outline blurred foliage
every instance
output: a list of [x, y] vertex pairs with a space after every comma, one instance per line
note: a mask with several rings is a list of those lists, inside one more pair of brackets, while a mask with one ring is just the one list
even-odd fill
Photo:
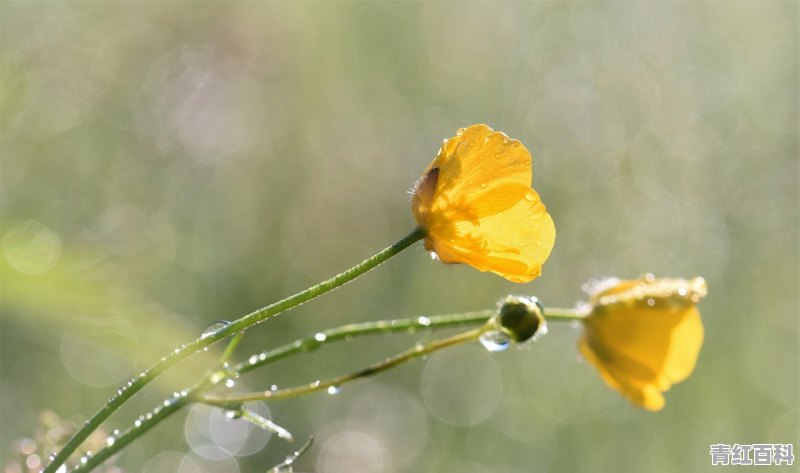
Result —
[[[118, 386], [176, 346], [198, 336], [212, 320], [232, 319], [331, 275], [405, 235], [413, 224], [406, 192], [445, 138], [462, 126], [481, 121], [522, 141], [534, 152], [535, 187], [556, 221], [558, 240], [541, 278], [523, 287], [468, 268], [431, 263], [419, 245], [353, 284], [249, 331], [240, 349], [242, 355], [346, 322], [488, 308], [507, 293], [535, 294], [548, 305], [570, 305], [582, 298], [581, 283], [604, 276], [705, 276], [710, 294], [700, 305], [707, 337], [695, 375], [666, 394], [668, 407], [658, 415], [635, 409], [606, 387], [589, 365], [576, 362], [577, 331], [558, 325], [534, 345], [497, 354], [463, 346], [346, 388], [336, 396], [319, 395], [269, 405], [274, 420], [302, 439], [313, 433], [318, 442], [299, 463], [300, 471], [339, 472], [699, 471], [707, 468], [711, 443], [798, 442], [797, 2], [538, 2], [534, 3], [380, 2], [228, 2], [0, 2], [0, 105], [2, 112], [2, 283], [0, 295], [0, 466], [10, 463], [19, 438], [34, 436], [38, 418], [49, 409], [68, 419], [90, 416]], [[197, 423], [195, 412], [170, 419], [127, 450], [116, 464], [127, 471], [265, 471], [295, 448], [276, 439], [235, 459], [209, 451], [242, 434], [212, 419]], [[418, 334], [344, 344], [244, 377], [240, 383], [254, 389], [306, 381], [364, 366], [425, 336]], [[209, 364], [219, 349], [197, 356], [142, 394], [108, 423], [106, 431], [122, 428]]]

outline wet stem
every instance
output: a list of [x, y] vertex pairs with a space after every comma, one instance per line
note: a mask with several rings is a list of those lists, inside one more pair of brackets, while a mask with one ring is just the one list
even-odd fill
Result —
[[[234, 411], [242, 411], [244, 402], [260, 400], [268, 401], [301, 396], [333, 387], [337, 388], [346, 383], [390, 369], [402, 364], [452, 346], [476, 340], [484, 333], [496, 329], [491, 320], [497, 313], [496, 309], [464, 313], [379, 321], [344, 325], [308, 336], [274, 349], [250, 356], [247, 360], [227, 368], [227, 360], [240, 339], [239, 334], [230, 341], [221, 360], [222, 367], [211, 370], [205, 378], [194, 387], [170, 398], [145, 416], [141, 416], [134, 426], [121, 435], [94, 456], [85, 458], [73, 471], [74, 473], [90, 471], [115, 454], [131, 442], [186, 405], [198, 402]], [[264, 391], [233, 396], [216, 394], [207, 392], [229, 376], [236, 376], [295, 354], [309, 352], [331, 343], [351, 340], [357, 337], [403, 332], [470, 326], [479, 327], [426, 343], [420, 343], [409, 349], [355, 372], [323, 381], [316, 381], [304, 385], [272, 391]], [[547, 308], [546, 317], [548, 321], [568, 321], [579, 320], [584, 316], [573, 309]]]
[[[306, 352], [337, 341], [348, 341], [356, 337], [426, 329], [430, 330], [444, 328], [482, 324], [482, 327], [423, 345], [419, 344], [410, 350], [394, 356], [351, 375], [346, 375], [324, 383], [316, 383], [274, 392], [270, 399], [298, 396], [374, 374], [443, 348], [476, 339], [485, 329], [488, 320], [495, 314], [497, 310], [487, 310], [459, 314], [380, 321], [346, 325], [305, 337], [272, 350], [250, 356], [248, 360], [233, 367], [211, 370], [205, 379], [192, 388], [168, 399], [148, 414], [140, 417], [133, 427], [124, 432], [111, 443], [93, 456], [85, 457], [72, 472], [77, 473], [90, 471], [187, 404], [199, 402], [232, 410], [240, 410], [244, 401], [240, 399], [207, 396], [204, 394], [228, 376], [218, 376], [221, 370], [228, 375], [234, 376], [279, 360], [294, 354]], [[234, 337], [228, 346], [228, 349], [239, 341]], [[307, 389], [312, 385], [316, 385], [316, 389]]]
[[136, 393], [164, 371], [191, 355], [219, 341], [244, 330], [273, 316], [300, 305], [347, 283], [373, 269], [426, 236], [426, 230], [417, 226], [412, 232], [397, 242], [355, 266], [325, 281], [242, 317], [173, 351], [126, 386], [122, 388], [73, 435], [45, 468], [42, 473], [56, 473], [69, 457], [100, 424]]

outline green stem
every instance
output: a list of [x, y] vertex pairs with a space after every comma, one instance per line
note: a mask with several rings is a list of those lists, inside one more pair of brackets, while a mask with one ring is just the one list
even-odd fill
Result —
[[[257, 366], [248, 362], [236, 365], [229, 371], [242, 373], [298, 352], [308, 351], [309, 339], [317, 343], [313, 349], [331, 342], [348, 340], [354, 337], [406, 331], [417, 328], [430, 330], [434, 329], [476, 324], [483, 324], [496, 313], [496, 309], [447, 315], [379, 321], [345, 325], [321, 332], [326, 338], [320, 341], [318, 335], [307, 337], [263, 353], [266, 356], [254, 355], [259, 357]], [[201, 394], [215, 384], [212, 378], [225, 379], [216, 375], [218, 370], [212, 370], [206, 378], [196, 386], [167, 401], [148, 415], [141, 417], [135, 425], [123, 433], [111, 444], [102, 449], [71, 471], [75, 473], [90, 471], [115, 454], [124, 447], [185, 405], [200, 400]], [[223, 407], [234, 409], [240, 407], [236, 402]]]
[[454, 345], [476, 340], [485, 332], [490, 325], [484, 326], [441, 339], [426, 343], [419, 343], [412, 348], [355, 372], [329, 379], [325, 381], [315, 381], [305, 385], [277, 390], [248, 393], [237, 395], [201, 395], [200, 401], [206, 404], [227, 407], [245, 402], [261, 400], [266, 401], [297, 397], [332, 387], [336, 388], [348, 382], [382, 372], [404, 363]]
[[544, 312], [544, 316], [547, 321], [570, 321], [581, 320], [586, 317], [586, 313], [582, 311], [572, 308], [545, 307]]
[[377, 334], [452, 327], [485, 323], [490, 318], [497, 313], [496, 309], [436, 316], [366, 322], [346, 325], [319, 332], [271, 350], [249, 356], [247, 361], [235, 365], [230, 371], [241, 374], [300, 352], [307, 352], [315, 350], [329, 343], [369, 335]]
[[244, 316], [239, 319], [197, 339], [177, 349], [144, 372], [133, 382], [123, 387], [72, 436], [61, 450], [45, 468], [42, 473], [54, 473], [94, 430], [125, 402], [161, 373], [191, 355], [235, 333], [239, 332], [268, 318], [304, 303], [345, 284], [373, 269], [426, 236], [426, 232], [422, 227], [417, 227], [405, 237], [355, 266], [323, 282]]
[[219, 361], [221, 365], [224, 365], [232, 356], [235, 350], [239, 343], [242, 339], [244, 335], [244, 331], [241, 331], [232, 337], [225, 349]]
[[106, 447], [97, 452], [94, 456], [88, 457], [73, 469], [69, 473], [88, 472], [97, 467], [117, 452], [142, 435], [187, 404], [192, 401], [192, 397], [198, 388], [186, 392], [181, 396], [168, 401], [145, 416], [139, 418], [133, 427], [124, 432]]

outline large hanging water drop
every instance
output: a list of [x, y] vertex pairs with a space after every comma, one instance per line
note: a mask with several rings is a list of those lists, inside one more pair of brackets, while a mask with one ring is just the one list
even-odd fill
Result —
[[479, 338], [480, 343], [490, 352], [497, 352], [505, 350], [510, 346], [510, 339], [506, 334], [498, 330], [493, 330], [481, 334]]

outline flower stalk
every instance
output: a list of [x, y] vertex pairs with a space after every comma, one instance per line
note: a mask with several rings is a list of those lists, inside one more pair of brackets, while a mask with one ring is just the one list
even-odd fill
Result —
[[193, 354], [221, 340], [261, 322], [273, 316], [300, 305], [344, 285], [378, 266], [426, 236], [426, 231], [420, 227], [416, 227], [413, 231], [397, 242], [351, 268], [325, 281], [272, 304], [257, 310], [198, 338], [167, 355], [129, 384], [123, 387], [72, 436], [61, 450], [44, 469], [42, 473], [56, 473], [69, 457], [100, 424], [145, 386], [163, 372]]
[[[349, 324], [323, 331], [270, 350], [252, 355], [245, 361], [228, 368], [229, 373], [241, 374], [296, 354], [308, 352], [328, 344], [365, 336], [460, 327], [479, 326], [471, 330], [425, 344], [418, 344], [414, 347], [361, 370], [322, 382], [316, 382], [296, 387], [267, 392], [270, 396], [260, 397], [265, 392], [253, 393], [260, 400], [274, 400], [300, 396], [325, 389], [381, 372], [420, 357], [451, 346], [476, 340], [485, 331], [493, 327], [489, 322], [497, 313], [497, 308], [456, 314], [425, 316]], [[124, 432], [106, 447], [86, 459], [72, 471], [76, 473], [91, 471], [130, 443], [185, 406], [194, 402], [200, 402], [229, 409], [239, 409], [246, 399], [216, 396], [205, 393], [227, 377], [217, 376], [219, 369], [210, 371], [206, 378], [194, 387], [168, 399], [147, 415], [140, 417], [131, 428]], [[573, 309], [547, 308], [546, 320], [567, 321], [582, 318]], [[240, 337], [238, 336], [230, 341], [225, 351], [225, 358], [229, 358]]]

